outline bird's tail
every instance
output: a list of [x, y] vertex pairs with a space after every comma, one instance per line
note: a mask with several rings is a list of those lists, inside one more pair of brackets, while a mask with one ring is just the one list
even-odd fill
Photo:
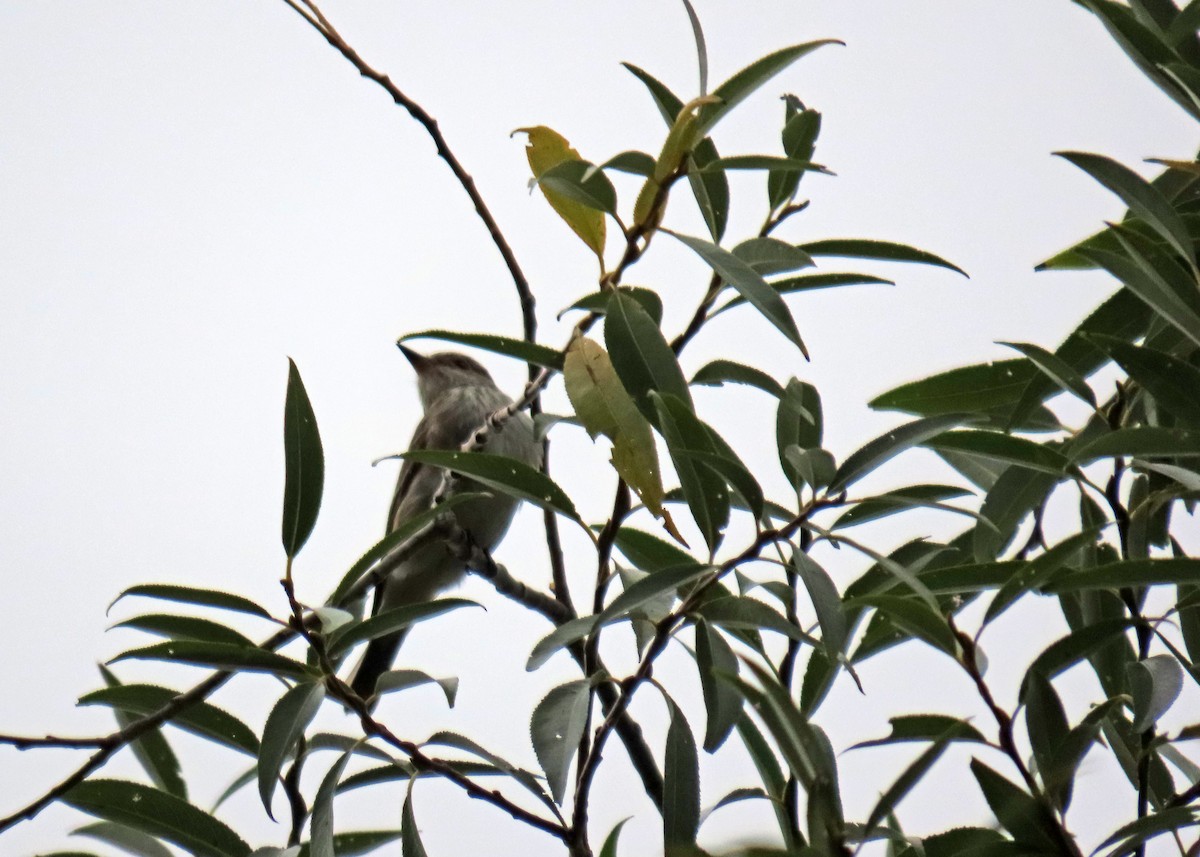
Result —
[[376, 701], [372, 699], [379, 678], [391, 668], [401, 643], [406, 635], [407, 629], [397, 633], [375, 639], [369, 642], [360, 661], [348, 679], [348, 683], [357, 695], [368, 701], [368, 708], [373, 709]]

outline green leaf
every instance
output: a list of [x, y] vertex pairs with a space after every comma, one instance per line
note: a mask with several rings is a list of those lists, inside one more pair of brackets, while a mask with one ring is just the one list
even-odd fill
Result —
[[1019, 845], [1038, 853], [1049, 854], [1061, 854], [1057, 823], [1045, 806], [977, 759], [972, 759], [970, 767], [990, 808], [1002, 826], [1012, 835]]
[[743, 714], [736, 727], [751, 759], [754, 763], [760, 779], [771, 798], [771, 805], [774, 812], [781, 837], [785, 843], [795, 845], [797, 836], [783, 801], [786, 787], [786, 782], [774, 752], [747, 714]]
[[172, 852], [157, 839], [137, 829], [113, 822], [97, 822], [72, 830], [72, 835], [87, 836], [116, 847], [126, 854], [130, 854], [136, 857], [173, 857]]
[[[814, 273], [773, 281], [767, 284], [781, 295], [797, 292], [852, 285], [895, 285], [894, 281], [870, 275], [850, 273]], [[740, 295], [736, 295], [720, 307], [710, 313], [709, 319], [748, 301]]]
[[467, 606], [481, 607], [477, 602], [459, 598], [446, 598], [398, 607], [387, 610], [353, 625], [345, 626], [328, 638], [327, 649], [330, 657], [337, 658], [355, 645], [405, 629], [411, 625]]
[[637, 300], [617, 290], [611, 294], [605, 321], [605, 340], [611, 361], [625, 388], [651, 423], [656, 425], [657, 413], [649, 394], [653, 391], [676, 396], [691, 407], [691, 399], [687, 383], [674, 354], [659, 328]]
[[313, 669], [299, 662], [261, 648], [219, 643], [208, 643], [182, 640], [162, 643], [125, 652], [111, 659], [109, 664], [125, 660], [160, 660], [232, 671], [257, 671], [303, 679], [311, 678], [316, 674]]
[[626, 616], [664, 593], [672, 592], [685, 585], [712, 571], [712, 567], [690, 561], [687, 565], [659, 570], [652, 573], [629, 586], [611, 602], [596, 618], [597, 625], [603, 625]]
[[811, 256], [791, 244], [769, 237], [755, 237], [742, 242], [733, 248], [732, 254], [747, 264], [756, 272], [764, 277], [781, 273], [786, 273], [814, 266]]
[[502, 355], [544, 368], [558, 370], [562, 368], [563, 356], [561, 352], [543, 345], [491, 334], [467, 333], [438, 329], [433, 329], [411, 333], [400, 337], [398, 344], [415, 339], [430, 339], [455, 343]]
[[277, 702], [268, 716], [264, 729], [258, 764], [258, 788], [261, 799], [268, 816], [275, 821], [270, 804], [286, 758], [318, 711], [325, 694], [323, 685], [314, 682], [298, 684], [287, 691]]
[[488, 453], [436, 450], [411, 450], [399, 456], [404, 459], [444, 468], [468, 477], [485, 486], [508, 496], [527, 501], [541, 508], [561, 514], [581, 524], [581, 520], [570, 499], [557, 484], [542, 472], [519, 460], [507, 456]]
[[323, 777], [313, 802], [310, 824], [310, 854], [314, 857], [335, 857], [336, 853], [333, 802], [338, 783], [353, 752], [351, 748], [343, 753]]
[[637, 567], [650, 573], [671, 567], [684, 565], [696, 562], [693, 558], [675, 545], [649, 533], [637, 529], [624, 524], [618, 531], [614, 545]]
[[549, 660], [551, 656], [564, 647], [590, 634], [595, 627], [597, 618], [594, 614], [572, 619], [560, 625], [536, 644], [532, 650], [526, 664], [526, 671], [533, 672]]
[[[181, 773], [181, 767], [177, 757], [160, 728], [155, 727], [134, 740], [130, 746], [135, 757], [157, 787], [182, 800], [188, 799], [187, 787]], [[124, 688], [117, 676], [102, 665], [99, 669], [109, 691], [120, 692]], [[114, 713], [118, 725], [123, 729], [133, 725], [137, 717], [117, 708]]]
[[779, 294], [749, 265], [728, 251], [702, 239], [671, 232], [672, 236], [691, 249], [705, 261], [722, 280], [731, 286], [756, 308], [808, 358], [808, 353], [789, 310]]
[[893, 457], [942, 433], [948, 429], [972, 421], [972, 417], [961, 414], [948, 414], [919, 419], [892, 430], [866, 444], [847, 458], [841, 466], [828, 490], [829, 494], [837, 494]]
[[721, 386], [725, 383], [735, 383], [755, 387], [779, 399], [783, 398], [785, 391], [782, 385], [769, 375], [756, 368], [728, 360], [718, 359], [707, 364], [695, 373], [691, 381], [690, 385]]
[[436, 684], [441, 689], [449, 707], [454, 708], [459, 682], [458, 678], [435, 678], [422, 671], [413, 669], [400, 669], [384, 672], [377, 681], [375, 691], [377, 695], [406, 690], [410, 688], [427, 684]]
[[1045, 587], [1047, 591], [1058, 593], [1089, 590], [1152, 586], [1167, 584], [1190, 584], [1200, 580], [1200, 559], [1186, 558], [1158, 558], [1118, 561], [1056, 577]]
[[864, 499], [854, 504], [835, 521], [831, 529], [847, 528], [883, 518], [916, 507], [928, 507], [969, 515], [968, 511], [944, 504], [943, 500], [969, 496], [970, 492], [954, 486], [930, 484], [910, 486]]
[[807, 160], [767, 155], [739, 155], [720, 158], [705, 165], [703, 171], [726, 170], [813, 171], [833, 175], [825, 166]]
[[1191, 457], [1200, 456], [1200, 430], [1172, 429], [1149, 426], [1137, 426], [1117, 430], [1099, 435], [1094, 439], [1071, 451], [1071, 457], [1075, 462], [1085, 464], [1100, 458], [1124, 456], [1153, 457]]
[[1124, 255], [1105, 251], [1080, 249], [1080, 255], [1112, 274], [1161, 318], [1182, 332], [1194, 343], [1200, 345], [1200, 316], [1184, 301], [1176, 290], [1132, 243], [1118, 231], [1114, 233], [1122, 245]]
[[857, 749], [918, 741], [933, 741], [942, 736], [949, 736], [946, 740], [987, 744], [987, 738], [968, 722], [945, 715], [933, 714], [913, 714], [890, 718], [891, 732], [887, 737], [857, 743], [848, 749]]
[[111, 628], [130, 628], [173, 639], [179, 639], [226, 643], [245, 646], [255, 646], [253, 642], [237, 631], [215, 622], [197, 617], [181, 616], [166, 614], [145, 614], [114, 624]]
[[1195, 258], [1191, 239], [1181, 217], [1159, 190], [1130, 169], [1107, 157], [1083, 152], [1057, 152], [1056, 154], [1092, 176], [1095, 180], [1118, 196], [1132, 212], [1150, 226], [1181, 256], [1195, 269]]
[[617, 857], [617, 851], [620, 833], [624, 826], [632, 817], [626, 817], [615, 825], [606, 838], [600, 853], [600, 857]]
[[[334, 850], [338, 857], [355, 857], [373, 852], [382, 846], [395, 841], [401, 837], [401, 830], [376, 830], [374, 831], [355, 831], [335, 834], [333, 838]], [[309, 844], [303, 843], [295, 857], [310, 857]], [[281, 857], [291, 857], [290, 853], [285, 852]]]
[[810, 487], [814, 492], [830, 484], [836, 474], [837, 466], [833, 455], [824, 449], [802, 449], [797, 446], [791, 446], [784, 451], [787, 462], [790, 466], [794, 484], [798, 477], [802, 484]]
[[602, 169], [610, 169], [649, 178], [654, 174], [655, 161], [654, 157], [644, 152], [631, 150], [622, 152], [606, 161], [600, 165]]
[[925, 442], [924, 446], [940, 451], [958, 452], [981, 457], [1006, 464], [1013, 464], [1054, 475], [1061, 475], [1070, 465], [1069, 460], [1060, 453], [1049, 447], [1016, 436], [981, 430], [963, 430], [940, 434]]
[[785, 473], [790, 476], [794, 475], [788, 452], [793, 446], [803, 449], [820, 448], [823, 432], [823, 414], [819, 393], [813, 385], [791, 378], [776, 413], [776, 443], [779, 460]]
[[711, 94], [717, 99], [717, 103], [706, 105], [699, 113], [697, 134], [705, 137], [715, 124], [742, 101], [769, 80], [800, 58], [827, 44], [844, 44], [837, 40], [826, 39], [788, 47], [768, 55], [752, 63], [731, 77], [715, 89]]
[[557, 808], [541, 784], [540, 779], [530, 772], [515, 766], [467, 737], [446, 731], [439, 731], [427, 740], [425, 744], [450, 746], [473, 754], [489, 762], [496, 770], [509, 776], [525, 788], [556, 814]]
[[300, 551], [314, 528], [320, 507], [324, 478], [324, 463], [322, 446], [314, 412], [296, 364], [289, 357], [289, 373], [284, 416], [285, 480], [283, 507], [282, 540], [288, 559], [292, 558]]
[[1010, 466], [1004, 470], [988, 492], [980, 511], [984, 518], [991, 522], [991, 526], [977, 525], [972, 540], [975, 559], [980, 562], [988, 562], [994, 560], [1004, 551], [1015, 536], [1018, 528], [1029, 513], [1041, 506], [1059, 480], [1053, 475], [1019, 466]]
[[896, 410], [926, 416], [966, 412], [979, 412], [1010, 405], [1018, 401], [1031, 380], [1037, 375], [1037, 370], [1029, 359], [992, 362], [959, 368], [894, 388], [869, 402], [870, 407], [877, 410]]
[[[1032, 674], [1040, 674], [1050, 679], [1117, 639], [1136, 623], [1126, 617], [1100, 619], [1060, 638], [1042, 651], [1026, 671], [1026, 683]], [[1021, 694], [1023, 700], [1026, 691], [1023, 683]]]
[[959, 654], [958, 642], [946, 619], [920, 600], [901, 596], [876, 594], [860, 596], [847, 603], [847, 607], [873, 607], [888, 618], [892, 624], [914, 638], [925, 642], [956, 660]]
[[693, 518], [711, 552], [717, 550], [729, 519], [730, 503], [724, 476], [699, 459], [693, 452], [717, 454], [717, 449], [705, 427], [684, 402], [673, 396], [662, 396], [652, 391], [651, 398], [657, 410], [656, 421], [665, 441]]
[[613, 442], [611, 463], [618, 474], [635, 492], [650, 512], [661, 519], [664, 513], [662, 505], [664, 493], [657, 450], [649, 422], [643, 416], [619, 379], [607, 353], [600, 345], [585, 337], [579, 336], [574, 339], [567, 350], [564, 368], [564, 382], [569, 399], [585, 428], [593, 438], [602, 434]]
[[957, 735], [959, 728], [957, 722], [939, 736], [911, 763], [882, 795], [869, 815], [862, 835], [864, 840], [868, 840], [884, 819], [893, 812], [900, 802], [925, 775], [942, 754], [946, 747]]
[[[256, 757], [259, 750], [259, 742], [253, 731], [239, 720], [225, 711], [201, 700], [174, 715], [169, 722], [175, 726], [212, 741]], [[177, 691], [146, 684], [125, 684], [89, 692], [79, 699], [78, 705], [105, 705], [141, 717], [157, 712], [178, 695]]]
[[248, 857], [251, 849], [235, 832], [213, 817], [182, 800], [153, 788], [135, 783], [108, 779], [88, 779], [73, 787], [62, 796], [61, 802], [85, 813], [130, 827], [179, 846], [197, 857]]
[[577, 680], [556, 687], [535, 707], [531, 721], [531, 737], [536, 755], [549, 784], [555, 803], [562, 805], [566, 790], [570, 765], [586, 726], [590, 702], [590, 686], [586, 680]]
[[1104, 840], [1096, 851], [1119, 842], [1118, 846], [1106, 853], [1103, 857], [1115, 857], [1133, 852], [1143, 843], [1163, 833], [1174, 831], [1200, 824], [1200, 820], [1194, 807], [1174, 807], [1160, 810], [1151, 815], [1136, 820], [1124, 825]]
[[[810, 161], [815, 151], [815, 143], [820, 131], [821, 114], [814, 110], [805, 109], [797, 102], [795, 106], [789, 103], [785, 111], [787, 118], [781, 134], [784, 152], [788, 158], [804, 161]], [[769, 176], [767, 185], [770, 210], [775, 213], [794, 198], [804, 171], [798, 170], [773, 170]]]
[[[616, 290], [638, 301], [657, 327], [661, 325], [663, 312], [662, 298], [656, 292], [650, 289], [636, 286], [620, 286]], [[603, 315], [607, 312], [612, 289], [589, 293], [558, 314], [558, 319], [569, 310], [583, 310]]]
[[1056, 355], [1034, 344], [1002, 341], [998, 343], [1018, 351], [1030, 360], [1051, 380], [1063, 390], [1072, 394], [1094, 408], [1097, 406], [1095, 395], [1082, 376], [1068, 363]]
[[1183, 671], [1178, 661], [1170, 655], [1155, 655], [1127, 666], [1127, 674], [1134, 701], [1134, 731], [1141, 733], [1152, 727], [1173, 704], [1181, 692], [1183, 683]]
[[760, 631], [765, 630], [777, 632], [789, 638], [819, 647], [819, 642], [765, 603], [747, 596], [720, 596], [705, 602], [697, 607], [693, 612], [714, 625], [735, 629]]
[[822, 634], [822, 642], [830, 658], [835, 661], [838, 654], [844, 651], [849, 635], [849, 625], [838, 590], [827, 572], [804, 551], [796, 550], [792, 554], [791, 562], [806, 590], [813, 605]]
[[616, 191], [611, 182], [600, 168], [584, 160], [565, 160], [546, 170], [537, 177], [536, 182], [545, 190], [551, 191], [563, 198], [580, 204], [589, 209], [615, 215], [617, 203]]
[[[540, 188], [550, 206], [578, 237], [599, 257], [603, 256], [606, 240], [606, 225], [603, 213], [564, 194], [556, 187], [542, 184]], [[516, 129], [527, 136], [526, 156], [533, 176], [538, 180], [551, 169], [567, 161], [581, 161], [580, 155], [561, 134], [545, 126], [536, 126]]]
[[705, 737], [703, 745], [706, 752], [713, 753], [722, 746], [742, 715], [742, 698], [729, 683], [720, 679], [718, 673], [724, 673], [734, 675], [738, 674], [738, 661], [732, 649], [722, 635], [701, 618], [696, 622], [696, 660], [707, 717]]
[[1107, 352], [1122, 369], [1151, 395], [1160, 406], [1191, 425], [1200, 426], [1200, 371], [1187, 362], [1162, 351], [1129, 343], [1112, 337], [1093, 336], [1089, 338]]
[[1069, 726], [1063, 705], [1049, 678], [1039, 672], [1030, 672], [1025, 679], [1025, 715], [1026, 725], [1037, 766], [1045, 784], [1047, 773], [1053, 769], [1053, 762], [1058, 750], [1069, 734]]
[[404, 857], [427, 857], [427, 853], [421, 840], [413, 806], [413, 787], [416, 779], [412, 779], [409, 783], [402, 809], [401, 833], [402, 851]]
[[441, 516], [456, 506], [467, 501], [492, 496], [484, 492], [455, 491], [444, 498], [441, 503], [407, 519], [363, 554], [346, 573], [328, 600], [328, 604], [341, 604], [350, 592], [379, 560], [434, 522]]
[[799, 245], [799, 248], [814, 256], [829, 256], [873, 259], [895, 262], [906, 262], [939, 266], [956, 272], [966, 277], [966, 272], [957, 266], [934, 254], [900, 243], [866, 239], [827, 239]]
[[270, 614], [263, 608], [252, 601], [241, 596], [218, 591], [168, 584], [144, 584], [127, 588], [113, 601], [109, 609], [124, 597], [131, 596], [140, 596], [241, 612], [267, 619], [271, 618]]
[[664, 690], [663, 694], [670, 711], [670, 723], [667, 734], [664, 763], [663, 822], [664, 836], [664, 851], [669, 854], [675, 849], [695, 847], [700, 821], [700, 785], [697, 750], [692, 732], [682, 711]]
[[1010, 606], [1025, 593], [1042, 585], [1072, 563], [1080, 553], [1095, 544], [1098, 532], [1096, 528], [1090, 528], [1066, 539], [1028, 563], [1002, 585], [989, 605], [982, 623], [985, 626], [1001, 615]]

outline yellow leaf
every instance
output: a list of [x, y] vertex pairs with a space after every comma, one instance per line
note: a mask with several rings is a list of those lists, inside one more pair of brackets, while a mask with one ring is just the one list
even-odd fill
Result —
[[[554, 210], [589, 248], [602, 260], [606, 239], [605, 214], [566, 197], [555, 191], [539, 185], [545, 198]], [[533, 176], [538, 179], [549, 169], [567, 160], [582, 160], [579, 154], [564, 137], [546, 126], [519, 128], [517, 132], [527, 134], [526, 156]]]
[[603, 435], [613, 441], [612, 464], [619, 474], [655, 516], [663, 519], [670, 532], [675, 535], [674, 527], [662, 505], [664, 493], [656, 446], [650, 426], [620, 381], [604, 348], [594, 341], [582, 336], [574, 339], [566, 351], [563, 374], [566, 390], [577, 415], [591, 436]]

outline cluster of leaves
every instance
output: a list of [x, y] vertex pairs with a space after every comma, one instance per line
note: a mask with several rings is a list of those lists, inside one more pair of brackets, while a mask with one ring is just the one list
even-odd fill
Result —
[[[618, 734], [661, 817], [665, 851], [699, 855], [698, 833], [711, 812], [737, 801], [767, 800], [779, 827], [764, 854], [844, 855], [859, 843], [886, 837], [892, 855], [1079, 854], [1065, 820], [1082, 758], [1096, 749], [1112, 753], [1131, 783], [1128, 816], [1103, 842], [1110, 856], [1140, 850], [1147, 839], [1198, 823], [1200, 768], [1179, 746], [1199, 729], [1166, 735], [1156, 726], [1189, 679], [1200, 683], [1200, 566], [1171, 534], [1200, 492], [1200, 267], [1200, 165], [1171, 161], [1153, 182], [1098, 154], [1062, 153], [1127, 204], [1128, 216], [1043, 264], [1046, 269], [1101, 268], [1121, 284], [1056, 350], [1012, 341], [1017, 358], [956, 369], [891, 390], [870, 404], [914, 417], [838, 461], [824, 438], [820, 392], [811, 384], [727, 359], [711, 361], [687, 380], [677, 357], [714, 315], [748, 306], [808, 356], [786, 298], [808, 290], [888, 281], [870, 274], [812, 269], [824, 258], [886, 259], [957, 268], [933, 254], [895, 243], [856, 239], [788, 242], [773, 233], [808, 205], [795, 199], [806, 173], [826, 171], [813, 161], [822, 115], [787, 96], [780, 155], [720, 156], [710, 132], [734, 107], [790, 64], [829, 42], [813, 42], [772, 53], [687, 103], [644, 70], [628, 66], [649, 92], [669, 128], [658, 155], [629, 150], [596, 165], [549, 127], [527, 128], [529, 165], [548, 202], [600, 262], [599, 287], [573, 304], [580, 317], [563, 349], [491, 334], [431, 330], [409, 335], [455, 342], [525, 361], [540, 370], [525, 401], [560, 374], [575, 414], [540, 419], [548, 438], [565, 421], [607, 440], [619, 484], [608, 520], [588, 523], [550, 475], [472, 450], [422, 452], [421, 460], [459, 473], [486, 490], [519, 497], [577, 525], [596, 548], [595, 571], [569, 570], [594, 608], [581, 616], [564, 590], [543, 598], [556, 626], [531, 652], [525, 667], [534, 671], [565, 649], [582, 670], [531, 708], [531, 737], [540, 772], [525, 771], [466, 736], [441, 731], [418, 743], [396, 736], [336, 674], [357, 645], [471, 604], [449, 598], [361, 617], [362, 596], [388, 557], [428, 532], [465, 492], [392, 532], [349, 570], [324, 607], [310, 608], [295, 601], [290, 566], [317, 522], [323, 483], [322, 440], [298, 370], [291, 366], [285, 412], [284, 583], [292, 613], [281, 618], [236, 594], [165, 585], [138, 586], [123, 594], [251, 615], [280, 629], [260, 644], [218, 620], [152, 612], [119, 623], [168, 639], [114, 657], [201, 665], [218, 671], [209, 691], [231, 674], [263, 673], [286, 686], [259, 734], [203, 697], [152, 685], [125, 685], [105, 669], [106, 686], [80, 701], [113, 708], [123, 729], [112, 746], [130, 746], [152, 784], [91, 778], [52, 796], [102, 820], [77, 831], [134, 854], [165, 855], [164, 841], [201, 855], [246, 855], [253, 849], [221, 820], [190, 803], [178, 761], [159, 727], [169, 723], [251, 760], [217, 805], [254, 782], [271, 817], [281, 786], [290, 816], [287, 845], [253, 852], [260, 855], [352, 855], [401, 839], [405, 854], [425, 854], [414, 819], [412, 788], [421, 776], [439, 776], [557, 839], [573, 855], [590, 854], [588, 814], [591, 786], [609, 736]], [[859, 748], [920, 741], [922, 753], [889, 785], [865, 820], [844, 817], [835, 749], [816, 720], [830, 688], [874, 655], [901, 644], [929, 645], [970, 677], [994, 722], [987, 729], [942, 713], [895, 717], [891, 734]], [[1199, 2], [1181, 11], [1169, 0], [1083, 0], [1151, 77], [1200, 119]], [[1001, 829], [959, 828], [918, 840], [905, 836], [896, 813], [902, 800], [955, 741], [979, 749], [969, 768]], [[997, 702], [985, 680], [980, 634], [1020, 598], [1056, 598], [1070, 629], [1028, 665], [1014, 711]], [[778, 464], [791, 489], [772, 499], [736, 451], [699, 413], [691, 387], [745, 384], [775, 399]], [[712, 275], [686, 328], [672, 339], [662, 331], [663, 303], [681, 296], [621, 283], [660, 232], [680, 242], [706, 263]], [[349, 790], [399, 781], [409, 784], [398, 829], [334, 833], [334, 797]], [[944, 542], [914, 540], [885, 555], [845, 531], [915, 509], [964, 517], [967, 527]], [[914, 446], [932, 450], [963, 477], [959, 484], [914, 484], [873, 495], [853, 493], [862, 479]], [[759, 234], [725, 249], [730, 169], [765, 172], [767, 213]], [[698, 752], [714, 752], [737, 736], [761, 781], [732, 789], [701, 812]], [[693, 653], [704, 701], [702, 740], [651, 667], [673, 640]], [[669, 715], [661, 768], [629, 721], [630, 700], [649, 683], [663, 695]], [[1078, 663], [1092, 668], [1103, 695], [1078, 723], [1069, 720], [1053, 679]], [[606, 670], [599, 645], [605, 629], [624, 624], [637, 636], [639, 667], [621, 679]], [[872, 560], [862, 576], [841, 588], [811, 554], [821, 542], [851, 548]], [[665, 228], [667, 201], [684, 177], [709, 232], [703, 239]], [[405, 668], [383, 676], [377, 695], [435, 683], [453, 706], [457, 682]], [[311, 731], [318, 708], [330, 701], [358, 713], [362, 735]], [[304, 765], [323, 749], [339, 753], [310, 800], [299, 785]], [[1076, 512], [1052, 545], [1042, 523], [1065, 499]], [[622, 208], [609, 173], [631, 174], [641, 182], [633, 205]], [[733, 516], [743, 516], [754, 536], [731, 551], [725, 541]], [[963, 609], [987, 599], [973, 634], [960, 627]], [[495, 776], [520, 789], [525, 803], [477, 782]], [[606, 835], [601, 855], [617, 855], [620, 824]], [[609, 267], [609, 225], [621, 232], [616, 264]], [[703, 36], [693, 13], [702, 81], [707, 81]], [[682, 532], [693, 527], [704, 544], [689, 548]], [[669, 490], [660, 445], [679, 484]], [[602, 321], [603, 343], [587, 336]], [[526, 589], [505, 594], [533, 603]], [[372, 763], [348, 775], [351, 760]]]

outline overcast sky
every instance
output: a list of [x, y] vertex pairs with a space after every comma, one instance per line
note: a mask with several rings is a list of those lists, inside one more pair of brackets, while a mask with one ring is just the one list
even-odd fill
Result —
[[[107, 711], [73, 708], [76, 698], [101, 684], [94, 664], [146, 638], [104, 628], [153, 604], [106, 606], [130, 584], [167, 581], [238, 591], [282, 612], [279, 518], [286, 356], [298, 361], [319, 420], [327, 462], [324, 512], [296, 568], [302, 598], [319, 602], [357, 555], [380, 536], [397, 466], [370, 461], [402, 449], [419, 415], [411, 375], [392, 344], [401, 333], [439, 326], [520, 335], [518, 304], [497, 252], [424, 132], [278, 0], [192, 2], [12, 0], [0, 4], [0, 564], [5, 587], [0, 732], [93, 734], [110, 728]], [[814, 362], [809, 364], [752, 312], [723, 316], [684, 355], [688, 373], [718, 354], [812, 381], [824, 394], [827, 444], [840, 458], [900, 419], [865, 407], [874, 394], [946, 367], [1009, 355], [995, 340], [1025, 340], [1052, 347], [1115, 286], [1101, 274], [1033, 274], [1034, 264], [1122, 214], [1118, 201], [1051, 151], [1096, 150], [1142, 170], [1144, 157], [1192, 158], [1196, 127], [1134, 69], [1091, 16], [1068, 0], [809, 0], [749, 4], [695, 0], [707, 34], [713, 83], [777, 47], [831, 36], [847, 42], [804, 58], [737, 111], [715, 135], [722, 154], [776, 152], [784, 91], [825, 114], [816, 159], [838, 174], [804, 179], [811, 206], [780, 238], [872, 237], [908, 242], [948, 257], [972, 275], [903, 266], [858, 266], [896, 279], [899, 287], [838, 290], [791, 301]], [[626, 149], [658, 150], [664, 127], [644, 89], [619, 63], [639, 64], [688, 100], [698, 88], [691, 32], [679, 2], [331, 2], [325, 10], [362, 55], [433, 113], [500, 221], [537, 293], [544, 342], [559, 346], [569, 328], [555, 313], [595, 287], [595, 261], [538, 196], [529, 194], [520, 126], [551, 125], [595, 162]], [[523, 659], [548, 626], [473, 581], [463, 591], [487, 604], [415, 632], [400, 660], [464, 680], [459, 706], [449, 714], [433, 692], [415, 691], [382, 709], [404, 736], [453, 727], [535, 769], [525, 722], [546, 689], [575, 676], [564, 656], [527, 675]], [[983, 714], [950, 662], [908, 644], [863, 665], [867, 698], [840, 684], [818, 718], [838, 748], [887, 733], [886, 715], [905, 709]], [[420, 784], [416, 807], [430, 853], [557, 854], [552, 843], [443, 784]], [[900, 809], [910, 833], [990, 820], [973, 783], [953, 777], [967, 756], [956, 748]], [[775, 472], [771, 413], [760, 393], [730, 389], [698, 395], [699, 406], [757, 469]], [[1025, 661], [1063, 626], [1052, 603], [1014, 611], [984, 639], [1006, 705]], [[1069, 823], [1090, 847], [1132, 813], [1134, 798], [1099, 752], [1086, 761]], [[685, 321], [708, 279], [698, 262], [663, 239], [625, 279], [663, 292], [669, 333]], [[651, 853], [660, 827], [614, 743], [601, 782], [593, 838], [630, 813], [629, 853]], [[591, 520], [603, 519], [612, 482], [604, 451], [568, 427], [555, 449], [556, 475]], [[0, 752], [0, 816], [62, 779], [80, 759], [67, 751]], [[914, 749], [851, 752], [840, 760], [848, 816], [862, 818]], [[247, 762], [173, 733], [198, 805], [206, 806]], [[4, 836], [4, 854], [65, 849], [82, 817], [58, 808]], [[516, 574], [544, 588], [547, 576], [538, 515], [525, 512], [498, 554]], [[720, 812], [703, 830], [702, 844], [715, 847], [771, 829], [770, 811], [750, 804]], [[397, 825], [399, 790], [339, 799], [339, 827]], [[241, 679], [216, 698], [258, 728], [277, 691], [263, 678]], [[284, 841], [249, 788], [221, 813], [256, 845]], [[763, 218], [762, 176], [736, 179], [729, 239], [747, 236]], [[692, 662], [677, 646], [656, 671], [703, 724]], [[753, 784], [733, 747], [703, 762], [709, 806], [725, 784]], [[188, 687], [201, 672], [123, 663], [122, 677]], [[1074, 717], [1097, 696], [1093, 681], [1080, 669], [1058, 682]], [[880, 550], [914, 533], [948, 536], [956, 523], [938, 519], [876, 534]], [[872, 485], [921, 479], [933, 460], [916, 453]], [[669, 222], [696, 235], [702, 230], [686, 192], [677, 193]], [[495, 357], [487, 361], [508, 391], [518, 391], [523, 367]], [[826, 565], [843, 586], [864, 564], [839, 554]], [[646, 687], [634, 712], [661, 723], [663, 703]], [[631, 646], [613, 634], [612, 669], [632, 668]], [[583, 540], [570, 533], [568, 548], [587, 583]], [[129, 760], [109, 764], [107, 776], [139, 776]], [[354, 724], [330, 710], [324, 724], [353, 731]], [[558, 386], [547, 399], [551, 410], [568, 407]], [[637, 185], [617, 182], [626, 207]]]

